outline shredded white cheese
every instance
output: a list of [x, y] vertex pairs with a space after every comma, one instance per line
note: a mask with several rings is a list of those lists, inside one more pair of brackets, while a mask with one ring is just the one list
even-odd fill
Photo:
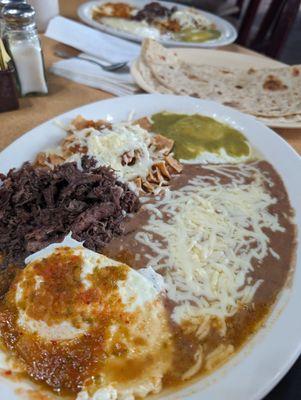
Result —
[[[109, 166], [116, 171], [117, 177], [122, 181], [130, 181], [138, 177], [145, 179], [149, 172], [150, 168], [159, 156], [154, 154], [151, 144], [152, 134], [138, 125], [127, 122], [128, 123], [117, 123], [112, 125], [112, 129], [107, 128], [99, 130], [92, 128], [86, 128], [81, 130], [77, 130], [71, 126], [73, 139], [69, 146], [74, 147], [84, 148], [87, 155], [94, 158], [97, 162], [97, 166]], [[80, 170], [81, 168], [81, 158], [83, 153], [79, 150], [67, 158], [64, 162], [76, 162]], [[46, 151], [46, 155], [55, 154], [63, 156], [65, 155], [60, 145], [56, 148]], [[123, 162], [124, 153], [134, 157], [134, 161], [128, 165]]]
[[[87, 155], [93, 157], [97, 160], [99, 165], [104, 165], [111, 166], [116, 172], [117, 176], [121, 179], [126, 181], [131, 180], [138, 176], [145, 178], [152, 163], [149, 147], [151, 139], [151, 135], [144, 129], [137, 125], [132, 125], [128, 123], [113, 124], [112, 129], [104, 129], [100, 131], [93, 129], [87, 137], [84, 131], [79, 131], [75, 133], [78, 143], [88, 148]], [[138, 151], [139, 155], [134, 165], [122, 165], [122, 156], [124, 153]]]
[[[277, 259], [277, 255], [269, 246], [269, 239], [264, 230], [283, 231], [277, 217], [268, 211], [269, 206], [276, 202], [264, 188], [263, 182], [270, 183], [267, 177], [256, 169], [255, 164], [240, 164], [238, 173], [234, 173], [230, 166], [208, 166], [208, 171], [214, 171], [231, 178], [231, 183], [222, 184], [219, 175], [194, 178], [189, 184], [178, 191], [171, 191], [157, 203], [158, 210], [152, 213], [147, 225], [136, 235], [136, 239], [145, 246], [150, 247], [149, 264], [155, 269], [164, 270], [164, 277], [169, 298], [177, 303], [172, 316], [175, 322], [180, 323], [204, 316], [213, 316], [222, 319], [233, 315], [242, 304], [250, 303], [262, 280], [255, 281], [248, 275], [253, 269], [252, 260], [262, 261], [269, 251]], [[247, 177], [254, 177], [252, 183], [244, 183]], [[168, 218], [164, 223], [161, 213]], [[221, 330], [226, 331], [225, 327]]]

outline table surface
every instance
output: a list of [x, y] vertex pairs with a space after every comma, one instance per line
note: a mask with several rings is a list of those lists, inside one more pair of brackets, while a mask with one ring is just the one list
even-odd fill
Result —
[[[67, 111], [85, 104], [96, 101], [113, 97], [111, 94], [79, 84], [73, 82], [63, 78], [47, 73], [47, 77], [49, 88], [49, 93], [47, 96], [20, 98], [20, 110], [13, 111], [0, 114], [0, 151], [24, 133], [47, 120]], [[301, 398], [300, 377], [301, 362], [299, 358], [298, 363], [265, 400], [288, 399], [296, 400]], [[57, 59], [54, 54], [55, 49], [64, 46], [52, 40], [45, 37], [41, 36], [45, 59], [46, 69], [48, 69]], [[275, 129], [286, 141], [292, 145], [299, 154], [301, 154], [301, 129]], [[78, 6], [85, 0], [60, 0], [60, 11], [62, 15], [70, 18], [77, 19], [76, 11]], [[223, 48], [223, 50], [246, 54], [255, 54], [260, 57], [262, 56], [249, 50], [234, 44]]]

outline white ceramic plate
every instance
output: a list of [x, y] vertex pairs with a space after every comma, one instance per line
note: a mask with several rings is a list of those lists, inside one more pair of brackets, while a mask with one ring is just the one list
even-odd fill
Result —
[[[196, 382], [176, 393], [165, 394], [157, 397], [163, 400], [219, 400], [223, 399], [240, 400], [259, 400], [272, 389], [294, 363], [301, 351], [301, 321], [300, 316], [301, 268], [301, 248], [299, 244], [297, 258], [297, 267], [294, 276], [292, 288], [284, 289], [265, 327], [261, 329], [249, 343], [224, 366], [209, 376]], [[243, 114], [237, 111], [210, 101], [204, 101], [188, 97], [157, 95], [139, 95], [108, 100], [90, 104], [69, 112], [54, 119], [67, 124], [71, 119], [80, 114], [89, 119], [126, 120], [131, 112], [135, 111], [135, 118], [155, 113], [164, 110], [191, 114], [198, 113], [213, 117], [242, 131], [248, 138], [253, 146], [259, 149], [266, 159], [274, 165], [285, 182], [292, 204], [296, 211], [296, 221], [298, 228], [298, 238], [300, 244], [301, 222], [301, 188], [297, 171], [301, 171], [301, 159], [295, 151], [280, 137], [271, 130], [252, 117]], [[5, 172], [12, 167], [19, 167], [23, 162], [34, 158], [37, 152], [54, 145], [65, 136], [65, 132], [51, 120], [37, 127], [21, 137], [0, 154], [0, 171]], [[1, 400], [23, 400], [25, 396], [15, 394], [15, 389], [21, 384], [0, 378], [0, 386]]]
[[[209, 49], [200, 49], [178, 48], [175, 51], [181, 60], [191, 64], [205, 64], [214, 66], [230, 68], [234, 66], [241, 69], [256, 68], [274, 68], [286, 66], [286, 64], [277, 61], [266, 57], [248, 55], [234, 52]], [[147, 92], [150, 93], [155, 93], [152, 87], [140, 74], [138, 66], [138, 60], [135, 60], [131, 65], [131, 73], [137, 85]], [[280, 128], [301, 129], [301, 122], [291, 122], [285, 118], [280, 119], [274, 118], [270, 122], [268, 119], [261, 121], [265, 124], [271, 127]]]
[[[181, 41], [169, 40], [165, 39], [157, 40], [161, 43], [168, 46], [193, 47], [212, 47], [223, 46], [234, 42], [237, 37], [237, 31], [229, 22], [213, 14], [203, 11], [201, 11], [204, 15], [206, 17], [216, 25], [217, 29], [221, 32], [221, 36], [219, 38], [205, 42], [199, 43], [189, 43]], [[81, 5], [78, 9], [78, 15], [81, 20], [89, 25], [99, 29], [107, 33], [129, 40], [142, 43], [143, 37], [123, 31], [113, 28], [94, 20], [91, 15], [92, 8], [97, 5], [108, 2], [109, 0], [96, 0], [97, 1], [90, 1]], [[142, 8], [147, 4], [153, 2], [150, 0], [111, 0], [109, 2], [124, 2]], [[159, 3], [169, 8], [175, 6], [180, 10], [188, 7], [180, 4], [169, 2], [159, 1]]]

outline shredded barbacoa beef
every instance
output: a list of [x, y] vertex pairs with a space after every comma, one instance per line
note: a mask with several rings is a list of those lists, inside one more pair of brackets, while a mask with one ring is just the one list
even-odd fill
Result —
[[170, 18], [171, 16], [177, 9], [175, 6], [170, 9], [164, 6], [157, 2], [153, 2], [146, 5], [137, 13], [133, 19], [139, 21], [145, 20], [149, 23], [151, 23], [157, 19], [158, 18]]
[[136, 212], [139, 207], [138, 197], [123, 183], [118, 181], [113, 170], [103, 166], [95, 169], [95, 161], [85, 156], [82, 159], [82, 170], [78, 169], [76, 163], [66, 163], [52, 169], [38, 168], [33, 167], [30, 163], [26, 163], [18, 170], [12, 169], [6, 176], [0, 173], [0, 254], [2, 254], [2, 266], [6, 266], [11, 263], [22, 266], [26, 257], [51, 243], [61, 241], [68, 232], [72, 231], [72, 237], [77, 240], [84, 241], [84, 245], [91, 250], [100, 251], [106, 242], [107, 244], [113, 236], [122, 234], [122, 228], [121, 224], [127, 213]]

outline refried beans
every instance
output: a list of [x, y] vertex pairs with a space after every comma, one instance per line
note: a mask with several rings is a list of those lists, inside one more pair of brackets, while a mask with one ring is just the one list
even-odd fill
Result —
[[[259, 263], [255, 261], [252, 265], [254, 269], [249, 275], [256, 280], [263, 279], [262, 283], [256, 292], [251, 304], [243, 307], [233, 316], [226, 319], [227, 329], [227, 335], [221, 339], [220, 335], [213, 329], [203, 342], [204, 353], [210, 353], [221, 344], [232, 344], [236, 351], [259, 327], [263, 323], [279, 293], [285, 285], [294, 260], [296, 240], [295, 226], [292, 221], [294, 214], [284, 185], [281, 178], [271, 164], [265, 161], [257, 161], [254, 165], [259, 172], [268, 177], [272, 185], [265, 183], [264, 188], [277, 202], [268, 208], [270, 213], [278, 216], [279, 223], [284, 228], [284, 232], [268, 230], [266, 233], [270, 241], [269, 245], [275, 250], [279, 257], [275, 258], [270, 253]], [[113, 239], [103, 250], [104, 254], [126, 263], [137, 269], [146, 267], [155, 255], [150, 248], [138, 242], [135, 238], [137, 231], [143, 230], [153, 211], [142, 206], [137, 214], [126, 218], [124, 222], [124, 234]], [[171, 322], [171, 326], [177, 330], [176, 339], [179, 357], [175, 357], [174, 373], [166, 377], [166, 386], [174, 386], [180, 383], [179, 376], [192, 362], [196, 347], [196, 341], [194, 335], [186, 335]], [[179, 190], [194, 178], [198, 176], [208, 177], [217, 174], [201, 165], [190, 165], [186, 164], [181, 175], [175, 177], [171, 184], [171, 190]], [[237, 174], [240, 166], [228, 165], [228, 170], [234, 178]], [[219, 175], [221, 185], [231, 183], [231, 176]], [[167, 306], [171, 314], [175, 305], [167, 300]], [[147, 200], [145, 204], [156, 203], [156, 199], [152, 198]], [[252, 178], [246, 177], [243, 183], [248, 184], [252, 182]], [[198, 374], [199, 375], [207, 372], [203, 367]]]

